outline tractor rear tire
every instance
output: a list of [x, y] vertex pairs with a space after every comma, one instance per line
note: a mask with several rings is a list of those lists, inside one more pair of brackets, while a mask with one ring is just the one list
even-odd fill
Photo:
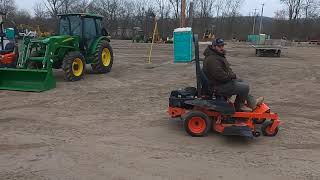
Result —
[[113, 62], [113, 51], [111, 45], [106, 41], [100, 41], [97, 47], [95, 54], [95, 58], [93, 64], [91, 65], [94, 72], [102, 74], [110, 72], [112, 68]]
[[86, 64], [84, 59], [85, 59], [83, 55], [79, 52], [70, 52], [64, 57], [63, 61], [62, 68], [64, 72], [64, 76], [67, 81], [77, 81], [82, 79], [84, 75], [85, 71], [85, 64]]

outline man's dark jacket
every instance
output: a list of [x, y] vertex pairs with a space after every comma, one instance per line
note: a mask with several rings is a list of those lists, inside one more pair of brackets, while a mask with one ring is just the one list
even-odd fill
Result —
[[224, 84], [231, 81], [232, 79], [236, 79], [236, 76], [233, 72], [228, 62], [225, 57], [225, 54], [220, 53], [215, 50], [210, 48], [210, 46], [208, 46], [204, 53], [205, 59], [203, 65], [203, 70], [212, 85], [217, 86]]

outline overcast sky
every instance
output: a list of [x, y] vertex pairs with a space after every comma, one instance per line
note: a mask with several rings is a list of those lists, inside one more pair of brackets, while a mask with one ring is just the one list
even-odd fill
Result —
[[[254, 11], [255, 8], [258, 9], [257, 12], [261, 13], [261, 4], [264, 3], [265, 3], [265, 7], [264, 14], [265, 16], [272, 17], [274, 16], [274, 12], [281, 8], [280, 1], [281, 0], [245, 0], [245, 1], [241, 9], [241, 14], [245, 15], [249, 15], [249, 13]], [[33, 5], [37, 2], [42, 2], [42, 0], [16, 0], [16, 3], [20, 9], [25, 9], [29, 11], [31, 13], [33, 13]]]

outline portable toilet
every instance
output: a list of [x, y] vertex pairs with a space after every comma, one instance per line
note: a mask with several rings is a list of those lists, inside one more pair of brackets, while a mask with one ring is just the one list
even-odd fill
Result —
[[15, 38], [15, 33], [14, 28], [7, 28], [6, 30], [5, 28], [5, 33], [7, 38], [10, 40], [14, 40]]
[[193, 49], [193, 35], [192, 28], [178, 28], [174, 30], [173, 40], [174, 42], [174, 62], [176, 63], [180, 63], [191, 62], [193, 59], [193, 54], [194, 56]]

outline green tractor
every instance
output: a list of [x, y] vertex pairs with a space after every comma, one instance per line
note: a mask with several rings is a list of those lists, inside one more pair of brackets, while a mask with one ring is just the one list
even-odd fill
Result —
[[39, 92], [55, 88], [56, 84], [52, 69], [62, 69], [64, 72], [64, 76], [67, 81], [77, 81], [83, 78], [85, 71], [86, 64], [90, 64], [95, 73], [106, 73], [110, 72], [113, 64], [113, 52], [107, 31], [102, 26], [102, 16], [83, 13], [77, 13], [73, 14], [67, 14], [59, 15], [59, 35], [41, 39], [32, 39], [25, 37], [21, 45], [16, 68], [0, 68], [0, 89], [10, 90], [29, 91]]

